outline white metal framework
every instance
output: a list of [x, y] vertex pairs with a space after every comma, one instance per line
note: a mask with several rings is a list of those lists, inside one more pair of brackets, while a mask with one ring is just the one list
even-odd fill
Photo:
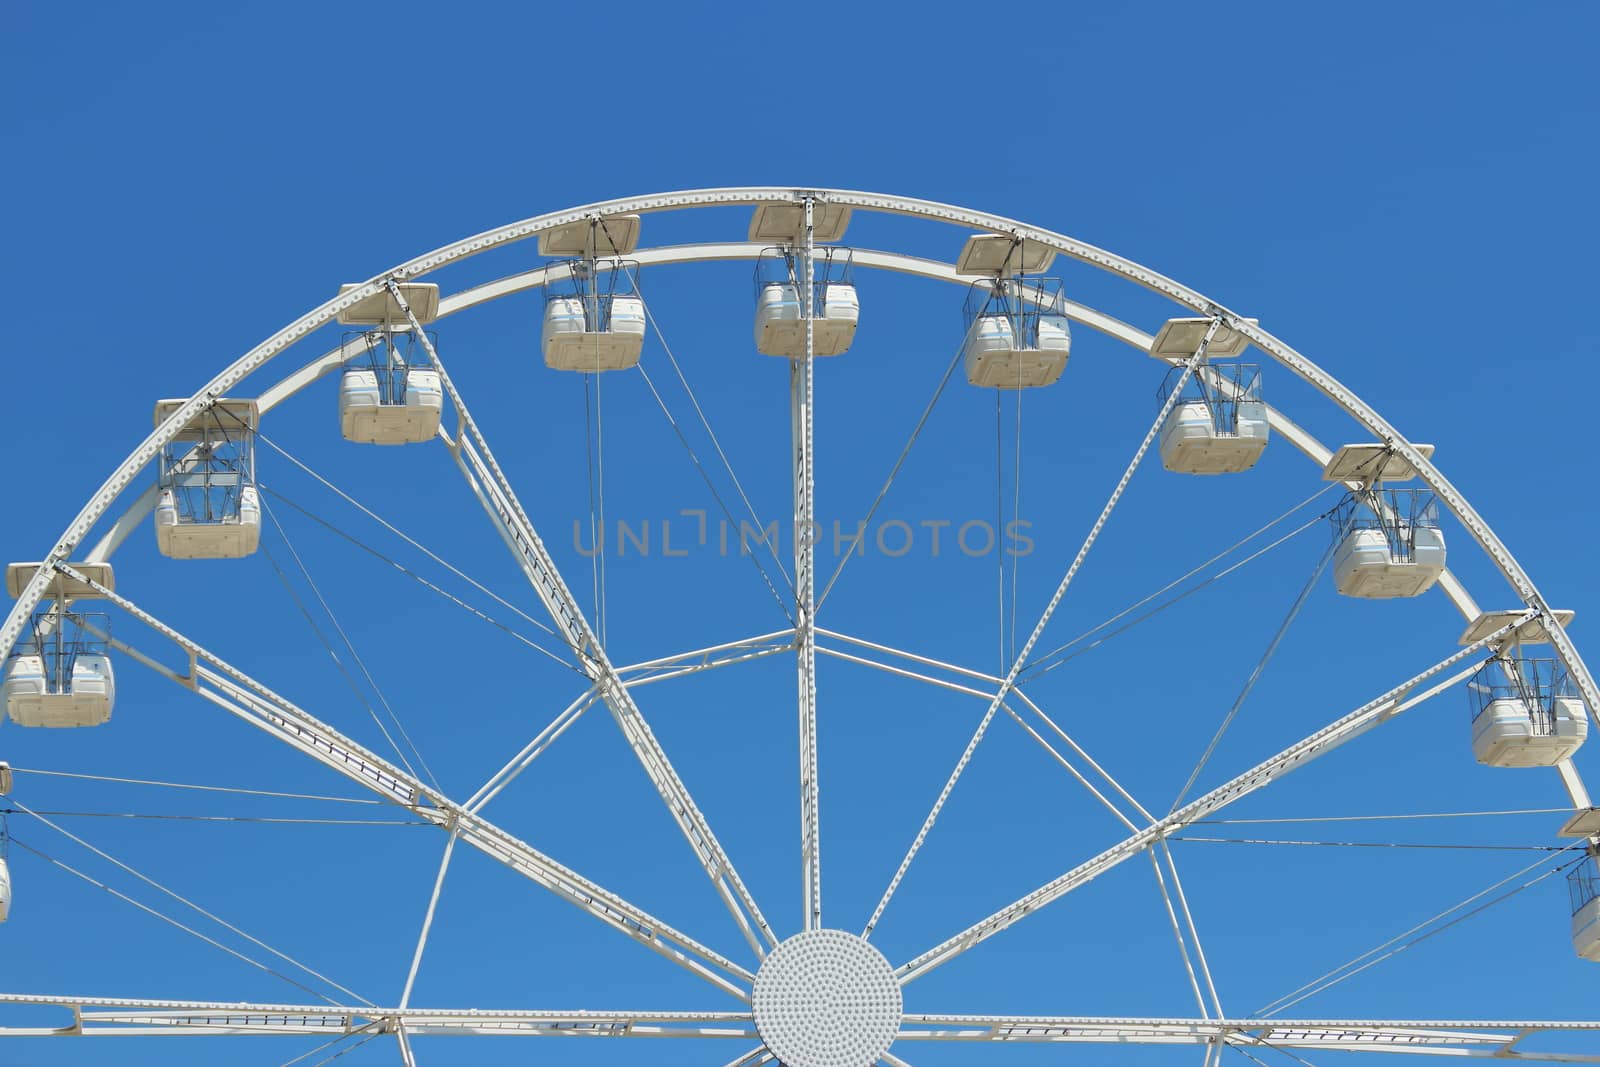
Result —
[[[448, 835], [404, 993], [397, 1006], [226, 1003], [2, 993], [0, 1037], [212, 1034], [341, 1038], [391, 1034], [404, 1064], [416, 1063], [411, 1037], [448, 1035], [732, 1038], [756, 1045], [731, 1063], [769, 1062], [780, 1053], [791, 1067], [907, 1062], [922, 1042], [1196, 1045], [1208, 1066], [1226, 1050], [1347, 1050], [1600, 1062], [1600, 1022], [1236, 1018], [1225, 1013], [1168, 842], [1177, 834], [1469, 677], [1488, 659], [1537, 630], [1592, 717], [1600, 708], [1600, 692], [1556, 613], [1503, 543], [1433, 463], [1431, 446], [1416, 446], [1328, 372], [1249, 319], [1143, 266], [1057, 233], [980, 212], [919, 200], [853, 191], [760, 187], [679, 192], [613, 200], [522, 220], [439, 249], [352, 286], [282, 329], [180, 402], [104, 481], [35, 569], [18, 572], [12, 608], [0, 629], [0, 660], [9, 655], [49, 597], [94, 596], [147, 627], [182, 652], [188, 670], [176, 671], [108, 633], [94, 632], [115, 654], [135, 661]], [[155, 490], [128, 492], [155, 459], [182, 443], [181, 432], [251, 375], [327, 324], [370, 320], [407, 333], [424, 350], [457, 422], [437, 437], [549, 616], [552, 637], [587, 687], [472, 797], [457, 801], [410, 768], [386, 759], [141, 607], [138, 578], [121, 573], [114, 589], [101, 566], [156, 505]], [[1343, 409], [1382, 455], [1422, 480], [1510, 584], [1520, 605], [1487, 614], [1448, 569], [1437, 582], [1470, 627], [1461, 647], [1371, 699], [1213, 790], [1166, 810], [1144, 806], [1026, 692], [1042, 664], [1034, 650], [1188, 381], [1226, 388], [1210, 357], [1240, 353], [1248, 343]], [[981, 231], [976, 247], [1003, 265], [1016, 255], [1041, 265], [1060, 255], [1168, 297], [1181, 313], [1155, 335], [1063, 298], [1051, 310], [1172, 365], [1175, 382], [1053, 594], [1002, 672], [985, 672], [818, 625], [832, 577], [817, 583], [814, 274], [818, 240], [837, 240], [853, 212], [900, 214]], [[455, 314], [565, 278], [566, 264], [543, 266], [449, 295], [417, 280], [494, 247], [577, 234], [592, 243], [606, 220], [625, 220], [629, 270], [717, 260], [755, 260], [780, 239], [803, 267], [804, 353], [789, 365], [793, 574], [779, 594], [793, 623], [785, 629], [620, 666], [613, 662], [597, 622], [587, 617], [431, 339], [430, 329]], [[734, 1011], [494, 1010], [412, 1007], [408, 1002], [456, 842], [486, 855], [741, 1002]], [[990, 726], [1003, 710], [1123, 826], [1122, 840], [910, 959], [886, 961], [868, 940]], [[1148, 856], [1201, 1015], [1197, 1018], [1022, 1017], [912, 1013], [902, 1002], [913, 982], [1127, 860]], [[817, 672], [819, 654], [981, 699], [986, 709], [860, 935], [827, 924], [823, 907]], [[742, 963], [681, 931], [486, 819], [483, 808], [595, 703], [608, 710], [750, 952]], [[749, 660], [793, 655], [796, 666], [799, 844], [803, 911], [798, 922], [769, 922], [647, 719], [640, 687]], [[639, 215], [732, 204], [758, 209], [749, 240], [638, 249]], [[262, 416], [360, 353], [359, 336], [291, 371], [252, 400]], [[965, 285], [973, 264], [937, 262], [887, 250], [853, 249], [853, 265]], [[1265, 408], [1271, 432], [1309, 457], [1308, 475], [1327, 467], [1335, 453], [1275, 408]], [[1591, 809], [1589, 794], [1570, 758], [1555, 770], [1575, 813]]]

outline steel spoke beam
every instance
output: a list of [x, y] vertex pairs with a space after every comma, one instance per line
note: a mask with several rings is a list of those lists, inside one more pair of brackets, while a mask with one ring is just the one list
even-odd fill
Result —
[[132, 602], [64, 564], [56, 564], [64, 574], [92, 585], [100, 595], [182, 648], [191, 661], [188, 677], [157, 667], [161, 673], [233, 715], [307, 755], [354, 782], [448, 830], [454, 829], [463, 841], [741, 1000], [748, 1000], [752, 973], [544, 854], [367, 749], [157, 619]]
[[1600, 1053], [1568, 1053], [1531, 1051], [1513, 1046], [1536, 1036], [1564, 1034], [1592, 1034], [1600, 1045], [1600, 1021], [1310, 1021], [1063, 1017], [998, 1017], [955, 1015], [906, 1015], [898, 1040], [1165, 1045], [1205, 1045], [1219, 1042], [1236, 1046], [1506, 1057], [1551, 1062], [1600, 1062]]
[[750, 1012], [628, 1011], [493, 1011], [445, 1009], [324, 1007], [293, 1005], [42, 996], [0, 993], [0, 1005], [54, 1007], [72, 1012], [73, 1024], [62, 1027], [0, 1027], [0, 1037], [35, 1036], [339, 1036], [374, 1031], [408, 1036], [557, 1036], [748, 1038], [756, 1037]]
[[1108, 498], [1021, 650], [1015, 659], [917, 833], [866, 924], [862, 936], [870, 936], [934, 825], [997, 712], [1016, 683], [1032, 652], [1106, 524], [1194, 370], [1204, 364], [1208, 348], [1221, 325], [1221, 320], [1213, 318], [1193, 356], [1185, 363], [1182, 373], [1140, 443], [1132, 459]]
[[789, 651], [795, 647], [793, 629], [787, 629], [738, 641], [725, 643], [616, 668], [616, 673], [630, 689], [651, 683], [719, 668]]
[[818, 777], [815, 620], [816, 606], [815, 577], [815, 481], [814, 428], [815, 282], [813, 197], [804, 197], [804, 234], [800, 250], [803, 266], [805, 345], [803, 359], [790, 361], [794, 560], [796, 600], [797, 708], [799, 743], [800, 836], [805, 930], [819, 929], [822, 924], [820, 840], [820, 793]]
[[898, 968], [903, 985], [961, 954], [1179, 830], [1260, 789], [1468, 677], [1478, 667], [1476, 662], [1414, 697], [1411, 690], [1482, 651], [1534, 615], [1530, 612], [1443, 660], [1166, 817], [1159, 820]]
[[451, 447], [459, 467], [582, 668], [590, 678], [728, 910], [758, 957], [778, 940], [615, 669], [497, 461], [422, 326], [404, 298], [395, 278], [385, 284], [427, 353], [457, 413], [460, 429]]

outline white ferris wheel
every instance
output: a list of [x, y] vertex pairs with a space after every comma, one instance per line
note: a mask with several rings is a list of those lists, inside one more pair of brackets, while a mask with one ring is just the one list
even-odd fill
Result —
[[[1565, 629], [1572, 613], [1552, 608], [1502, 541], [1418, 445], [1333, 376], [1249, 318], [1132, 261], [1058, 233], [970, 209], [869, 192], [768, 187], [672, 192], [585, 205], [489, 230], [350, 285], [227, 366], [185, 398], [155, 398], [154, 430], [118, 465], [49, 550], [7, 570], [12, 606], [0, 635], [6, 718], [23, 727], [97, 727], [97, 731], [5, 731], [0, 783], [12, 837], [0, 869], [0, 936], [49, 912], [42, 878], [78, 879], [317, 996], [274, 1002], [32, 988], [27, 967], [5, 967], [0, 1063], [24, 1040], [200, 1036], [299, 1038], [290, 1062], [325, 1062], [360, 1047], [415, 1065], [419, 1039], [448, 1036], [614, 1037], [628, 1062], [656, 1062], [666, 1048], [712, 1048], [705, 1062], [805, 1066], [1009, 1061], [1068, 1045], [1114, 1046], [1150, 1057], [1313, 1062], [1326, 1051], [1600, 1062], [1600, 1022], [1514, 1016], [1392, 1013], [1384, 997], [1359, 1014], [1308, 1017], [1298, 1005], [1519, 890], [1564, 877], [1571, 888], [1571, 944], [1525, 931], [1551, 959], [1600, 959], [1600, 815], [1574, 762], [1600, 694]], [[76, 741], [124, 725], [132, 674], [302, 762], [309, 776], [443, 833], [429, 845], [421, 926], [383, 934], [406, 948], [394, 995], [366, 1000], [303, 961], [314, 947], [249, 933], [110, 844], [29, 798], [34, 787], [94, 782], [127, 790], [202, 787], [73, 761]], [[1177, 842], [1206, 839], [1271, 785], [1346, 759], [1449, 694], [1466, 705], [1449, 758], [1502, 777], [1510, 794], [1562, 798], [1526, 841], [1534, 861], [1488, 887], [1450, 883], [1428, 922], [1373, 930], [1377, 948], [1328, 969], [1308, 958], [1301, 985], [1252, 1013], [1230, 999], [1223, 949]], [[503, 714], [529, 737], [472, 790], [442, 787], [409, 734], [418, 712], [396, 714], [362, 659], [358, 606], [335, 613], [278, 521], [301, 508], [277, 486], [296, 476], [348, 510], [322, 525], [478, 623], [517, 614], [506, 655], [561, 661], [575, 679], [569, 694], [511, 679]], [[1068, 660], [1133, 628], [1311, 529], [1333, 533], [1285, 618], [1252, 648], [1218, 617], [1205, 641], [1247, 646], [1223, 670], [1232, 699], [1185, 709], [1207, 740], [1157, 797], [1087, 708], [1053, 698], [1044, 681]], [[509, 869], [572, 916], [703, 990], [710, 1011], [638, 1003], [416, 1005], [440, 900], [463, 853]], [[959, 1003], [919, 995], [930, 975], [1016, 927], [1016, 937], [1100, 880], [1133, 875], [1151, 896], [1138, 904], [1171, 951], [1170, 975], [1193, 1009], [1178, 1014], [1133, 1003], [1117, 1015], [993, 1011], [994, 995]], [[666, 613], [638, 658], [613, 651], [623, 555], [649, 556], [642, 523], [612, 525], [627, 458], [620, 399], [604, 432], [599, 411], [629, 381], [692, 461], [699, 546], [719, 546], [775, 624], [689, 644]], [[595, 711], [609, 717], [618, 773], [642, 774], [724, 928], [702, 933], [586, 868], [586, 853], [543, 851], [538, 831], [497, 822], [493, 805]], [[982, 826], [947, 871], [986, 866], [1020, 850], [1052, 871], [998, 904], [952, 899], [950, 929], [905, 931], [893, 947], [875, 934], [958, 807], [974, 758], [1002, 733], [1040, 756], [1103, 825], [1089, 850]], [[916, 803], [890, 854], [863, 863], [854, 840], [834, 863], [821, 825], [849, 827], [827, 768], [830, 699], [868, 675], [958, 704], [961, 741], [924, 777], [882, 787]], [[1376, 619], [1424, 596], [1459, 615], [1459, 625], [1415, 639], [1439, 654], [1391, 675], [1388, 660], [1341, 659], [1338, 709], [1309, 694], [1288, 738], [1217, 779], [1223, 743], [1314, 590], [1330, 587]], [[1160, 385], [1147, 416], [1110, 444], [1113, 476], [1071, 480], [1091, 520], [1028, 561], [1034, 594], [1019, 594], [1017, 554], [1001, 549], [1023, 518], [1022, 468], [1058, 487], [1069, 460], [1024, 450], [1021, 408], [1049, 424], [1051, 398], [1072, 391], [1086, 337], [1120, 343], [1120, 371]], [[890, 345], [874, 356], [919, 398], [905, 423], [882, 419], [897, 448], [849, 457], [872, 487], [841, 534], [819, 465], [852, 428], [828, 423], [829, 394], [875, 327], [873, 282], [893, 276], [966, 299], [953, 354], [914, 360]], [[539, 524], [545, 472], [501, 444], [514, 429], [475, 419], [501, 398], [473, 390], [450, 339], [458, 321], [540, 297], [540, 357], [518, 356], [543, 381], [582, 382], [583, 418], [553, 431], [568, 447], [540, 461], [581, 472], [588, 516], [572, 533]], [[1129, 604], [1063, 644], [1057, 623], [1137, 475], [1212, 487], [1256, 478], [1267, 449], [1294, 453], [1300, 484], [1262, 522], [1174, 524], [1160, 554], [1117, 583]], [[829, 615], [829, 597], [919, 537], [943, 535], [994, 580], [1001, 656], [910, 643]], [[714, 362], [675, 357], [652, 278], [730, 262], [755, 271], [754, 346], [717, 357], [758, 367], [773, 389], [737, 400], [788, 470], [779, 487], [738, 476], [750, 464], [711, 418]], [[172, 582], [213, 603], [230, 601], [226, 562], [274, 550], [273, 571], [296, 570], [312, 594], [297, 602], [354, 688], [375, 694], [386, 715], [346, 721], [318, 706], [315, 687], [275, 682], [271, 658], [225, 636], [218, 612], [175, 618]], [[786, 804], [731, 814], [700, 799], [718, 742], [692, 753], [675, 746], [655, 695], [758, 668], [784, 677], [744, 710], [787, 738], [762, 763]], [[387, 518], [348, 478], [299, 459], [294, 433], [326, 435], [350, 455], [431, 456], [455, 475], [427, 499], [497, 542], [526, 587], [493, 591]], [[952, 396], [994, 397], [993, 450], [930, 488], [993, 476], [986, 521], [886, 519]], [[948, 633], [946, 573], [931, 565], [880, 594], [897, 634]], [[719, 826], [724, 817], [761, 825], [799, 904], [779, 913]], [[1115, 283], [1167, 308], [1137, 323], [1075, 299]], [[288, 417], [299, 397], [337, 391], [340, 428]], [[1329, 444], [1273, 400], [1281, 387], [1343, 435]], [[515, 261], [516, 270], [450, 288], [464, 264]], [[700, 234], [693, 243], [642, 244], [657, 219]], [[58, 859], [67, 849], [111, 863], [121, 882]], [[1131, 741], [1163, 721], [1128, 708], [1119, 727]], [[915, 249], [948, 247], [942, 258], [886, 249], [916, 224]], [[689, 584], [691, 601], [723, 597], [704, 571]], [[1546, 812], [1531, 800], [1516, 811], [1434, 811], [1438, 817]], [[123, 564], [150, 526], [157, 555]], [[213, 787], [250, 795], [247, 768]], [[1356, 816], [1383, 827], [1430, 812]], [[652, 568], [674, 555], [661, 524]], [[1478, 954], [1483, 977], [1497, 971], [1491, 945]], [[1227, 531], [1216, 553], [1199, 526]]]

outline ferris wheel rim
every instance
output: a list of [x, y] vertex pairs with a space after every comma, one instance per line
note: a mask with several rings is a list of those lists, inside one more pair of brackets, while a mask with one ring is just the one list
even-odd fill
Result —
[[[1065, 235], [1002, 216], [923, 199], [837, 189], [766, 186], [684, 190], [612, 199], [536, 216], [482, 232], [407, 261], [339, 295], [297, 319], [242, 356], [198, 390], [121, 463], [68, 526], [47, 556], [46, 563], [65, 562], [134, 477], [198, 410], [315, 329], [332, 321], [338, 312], [379, 291], [386, 280], [406, 280], [499, 246], [524, 240], [551, 229], [601, 215], [800, 201], [807, 197], [863, 210], [923, 218], [1028, 240], [1159, 293], [1190, 310], [1229, 318], [1231, 326], [1261, 350], [1328, 397], [1412, 465], [1421, 481], [1434, 491], [1488, 556], [1526, 606], [1552, 620], [1552, 609], [1521, 564], [1455, 486], [1391, 424], [1343, 383], [1277, 337], [1210, 298], [1136, 262]], [[1550, 640], [1600, 726], [1600, 690], [1580, 654], [1561, 626], [1552, 623], [1547, 628]], [[0, 626], [0, 655], [8, 655], [49, 584], [49, 567], [40, 567]]]
[[[1358, 396], [1291, 348], [1219, 304], [1128, 261], [1063, 236], [959, 208], [873, 194], [826, 190], [734, 189], [655, 194], [650, 197], [608, 201], [541, 216], [481, 234], [398, 266], [304, 315], [237, 360], [196, 393], [124, 461], [63, 535], [47, 561], [64, 563], [132, 481], [193, 410], [222, 395], [231, 384], [258, 370], [313, 330], [330, 322], [341, 308], [377, 291], [385, 280], [420, 277], [433, 270], [498, 245], [524, 239], [577, 218], [617, 211], [654, 211], [719, 204], [753, 203], [809, 195], [871, 210], [882, 210], [1010, 233], [1039, 242], [1107, 272], [1150, 288], [1197, 312], [1223, 317], [1267, 354], [1323, 393], [1412, 462], [1423, 482], [1436, 491], [1534, 612], [1549, 610], [1521, 566], [1466, 501], [1423, 455]], [[49, 567], [42, 567], [17, 602], [0, 633], [0, 654], [8, 653], [16, 637], [11, 626], [36, 608], [47, 583]], [[1551, 640], [1588, 698], [1592, 715], [1600, 701], [1590, 697], [1595, 683], [1559, 626], [1550, 626]], [[1137, 338], [1117, 338], [1138, 347]]]

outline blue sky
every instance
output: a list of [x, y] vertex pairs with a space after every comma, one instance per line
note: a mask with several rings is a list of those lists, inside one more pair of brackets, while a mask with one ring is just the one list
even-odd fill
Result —
[[[994, 211], [1117, 250], [1250, 315], [1339, 376], [1438, 459], [1557, 605], [1577, 609], [1580, 650], [1600, 604], [1591, 546], [1595, 338], [1591, 6], [1193, 5], [969, 7], [863, 5], [848, 11], [646, 5], [548, 11], [528, 5], [346, 7], [287, 3], [249, 10], [197, 5], [10, 6], [1, 40], [10, 411], [0, 441], [14, 469], [1, 537], [6, 560], [37, 558], [146, 429], [154, 400], [182, 394], [338, 288], [426, 250], [517, 218], [630, 193], [753, 183], [880, 190]], [[377, 1002], [397, 1000], [443, 843], [428, 829], [64, 818], [61, 824]], [[1533, 853], [1188, 843], [1177, 854], [1226, 1008], [1240, 1016], [1533, 861]], [[581, 689], [577, 678], [280, 506], [276, 513], [441, 782], [464, 796]], [[1139, 797], [1168, 804], [1327, 543], [1315, 528], [1232, 578], [1046, 678], [1035, 695]], [[430, 1006], [732, 1008], [735, 1004], [474, 853], [454, 859], [413, 1003]], [[997, 721], [874, 940], [897, 964], [1114, 841], [1118, 828], [1012, 724]], [[840, 926], [862, 923], [983, 709], [980, 702], [830, 660], [821, 672], [825, 893]], [[1175, 1016], [1195, 1011], [1152, 878], [1138, 860], [910, 988], [909, 1010]], [[798, 922], [791, 668], [781, 657], [641, 690], [641, 704], [769, 916], [786, 933]], [[594, 711], [488, 811], [515, 832], [730, 955], [747, 952], [603, 711]], [[307, 997], [13, 847], [17, 905], [0, 935], [6, 990], [299, 1003]], [[1569, 952], [1564, 887], [1556, 877], [1294, 1009], [1327, 1017], [1593, 1017], [1595, 971]], [[1022, 628], [1032, 622], [1155, 411], [1158, 367], [1082, 329], [1062, 384], [1023, 399], [1023, 514], [1039, 532], [1020, 574]], [[857, 347], [819, 372], [819, 512], [851, 522], [870, 501], [961, 335], [958, 290], [864, 272]], [[581, 379], [544, 370], [537, 352], [537, 304], [525, 295], [440, 324], [441, 350], [587, 609], [591, 578], [569, 532], [586, 518]], [[1450, 651], [1461, 624], [1438, 592], [1403, 604], [1346, 602], [1322, 582], [1201, 781], [1213, 785]], [[1144, 468], [1050, 630], [1049, 648], [1156, 588], [1314, 491], [1315, 470], [1278, 440], [1255, 472], [1203, 482]], [[127, 662], [115, 719], [95, 732], [0, 731], [0, 757], [22, 767], [349, 796], [342, 782]], [[374, 748], [384, 742], [264, 558], [213, 564], [164, 561], [145, 530], [116, 558], [120, 589]], [[1236, 809], [1240, 818], [1551, 808], [1564, 802], [1553, 775], [1473, 766], [1464, 693], [1453, 692]], [[750, 350], [748, 264], [646, 271], [642, 288], [759, 511], [780, 515], [788, 500], [783, 368]], [[273, 413], [267, 435], [533, 615], [535, 603], [440, 449], [375, 450], [338, 440], [331, 378]], [[923, 545], [904, 559], [852, 562], [828, 626], [995, 671], [995, 560], [931, 555]], [[779, 628], [782, 618], [747, 561], [697, 555], [611, 561], [607, 622], [616, 660], [632, 661]], [[993, 399], [956, 381], [884, 508], [905, 520], [989, 518], [995, 498]], [[613, 517], [654, 522], [713, 503], [640, 379], [605, 379], [607, 501]], [[17, 800], [41, 810], [350, 818], [346, 806], [193, 795], [18, 774]], [[1442, 844], [1551, 845], [1559, 815], [1286, 827], [1259, 836]], [[442, 1041], [418, 1046], [423, 1062], [722, 1063], [739, 1047]], [[282, 1063], [308, 1045], [197, 1041], [18, 1044], [6, 1063]], [[1172, 309], [1078, 265], [1060, 265], [1068, 294], [1152, 331]], [[402, 550], [264, 447], [262, 482], [388, 552]], [[1266, 396], [1331, 444], [1360, 438], [1352, 423], [1278, 367], [1265, 367]], [[859, 216], [848, 240], [952, 260], [960, 232]], [[170, 906], [47, 828], [13, 815], [14, 836], [164, 909]], [[744, 213], [646, 217], [643, 244], [739, 237]], [[1451, 561], [1486, 607], [1512, 606], [1505, 585], [1453, 525]], [[1051, 1049], [907, 1050], [912, 1063], [1058, 1063]], [[447, 290], [528, 268], [537, 257], [527, 245], [453, 268]], [[1167, 1063], [1181, 1054], [1107, 1050], [1106, 1062]], [[377, 1041], [342, 1062], [395, 1062], [393, 1043]], [[130, 619], [117, 633], [173, 657]], [[658, 340], [644, 365], [671, 381]], [[279, 359], [286, 372], [328, 346]]]

